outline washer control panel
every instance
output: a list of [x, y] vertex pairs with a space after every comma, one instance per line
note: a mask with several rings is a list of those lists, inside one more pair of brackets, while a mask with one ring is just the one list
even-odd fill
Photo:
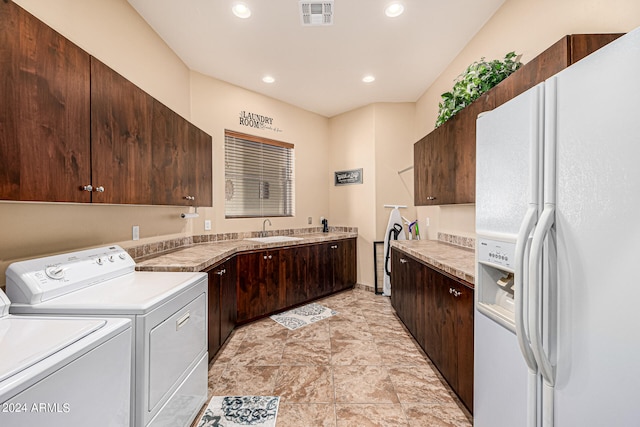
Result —
[[7, 294], [12, 303], [35, 304], [135, 271], [135, 262], [125, 250], [116, 245], [86, 250], [40, 258], [12, 263], [6, 271], [7, 282], [6, 288]]

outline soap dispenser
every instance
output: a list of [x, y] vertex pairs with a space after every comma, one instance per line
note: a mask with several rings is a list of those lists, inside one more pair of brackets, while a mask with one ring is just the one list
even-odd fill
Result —
[[328, 228], [328, 220], [326, 219], [322, 219], [323, 229], [322, 231], [325, 233], [327, 233], [329, 231]]

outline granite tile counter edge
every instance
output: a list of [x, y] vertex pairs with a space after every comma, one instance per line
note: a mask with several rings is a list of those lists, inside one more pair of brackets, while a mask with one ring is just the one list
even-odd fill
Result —
[[[472, 249], [465, 247], [440, 241], [429, 241], [432, 243], [429, 248], [419, 247], [412, 247], [410, 241], [392, 241], [391, 246], [402, 251], [411, 256], [437, 269], [466, 282], [474, 288], [475, 280], [475, 273], [474, 269], [475, 261], [475, 253]], [[440, 256], [439, 251], [444, 248], [448, 251], [452, 251], [457, 254], [460, 258], [465, 260], [465, 266], [461, 265], [460, 260], [456, 259], [452, 260], [445, 257]]]
[[337, 227], [327, 233], [318, 232], [306, 233], [276, 234], [271, 235], [293, 235], [303, 239], [292, 241], [267, 243], [251, 242], [243, 239], [254, 235], [242, 236], [238, 233], [228, 234], [229, 238], [217, 240], [194, 241], [186, 242], [181, 246], [175, 247], [145, 255], [148, 250], [143, 250], [143, 254], [137, 257], [127, 249], [137, 262], [136, 270], [141, 271], [176, 272], [196, 272], [203, 271], [233, 255], [242, 252], [290, 247], [301, 245], [327, 242], [358, 237], [357, 228], [347, 228], [343, 231]]

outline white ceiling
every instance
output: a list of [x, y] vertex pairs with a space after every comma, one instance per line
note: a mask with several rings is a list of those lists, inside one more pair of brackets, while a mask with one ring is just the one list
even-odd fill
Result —
[[[406, 12], [397, 18], [385, 17], [384, 8], [392, 0], [334, 0], [334, 24], [330, 26], [302, 26], [298, 0], [243, 0], [252, 10], [251, 17], [243, 20], [234, 16], [230, 10], [234, 0], [127, 0], [190, 69], [328, 117], [376, 102], [415, 102], [500, 6], [505, 0], [403, 0]], [[365, 74], [374, 74], [376, 82], [366, 84], [361, 81]], [[267, 73], [277, 80], [271, 84], [263, 83], [261, 79]]]

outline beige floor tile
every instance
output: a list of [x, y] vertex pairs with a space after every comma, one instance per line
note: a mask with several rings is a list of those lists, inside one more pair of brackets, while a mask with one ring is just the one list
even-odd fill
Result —
[[226, 365], [219, 364], [221, 365], [215, 365], [211, 366], [208, 372], [208, 399], [213, 395], [213, 391], [217, 383], [219, 383], [222, 376], [227, 367]]
[[330, 340], [330, 329], [328, 321], [324, 320], [308, 325], [299, 328], [288, 332], [287, 341], [296, 340], [315, 340], [313, 341], [322, 340]]
[[376, 341], [377, 348], [382, 360], [382, 365], [395, 366], [409, 365], [430, 368], [431, 366], [429, 359], [416, 346], [412, 341], [407, 339], [408, 340], [398, 340]]
[[402, 366], [398, 367], [389, 367], [388, 371], [399, 398], [402, 403], [439, 403], [452, 402], [453, 398], [452, 393], [435, 372], [431, 368], [425, 367], [420, 369], [410, 366]]
[[330, 325], [330, 335], [332, 339], [351, 340], [373, 340], [373, 336], [369, 330], [369, 325], [365, 322], [352, 322], [345, 321], [341, 322], [332, 322]]
[[288, 335], [289, 329], [269, 318], [265, 318], [246, 326], [245, 334], [243, 342], [250, 341], [275, 340], [286, 340]]
[[333, 383], [330, 366], [283, 366], [280, 370], [276, 383], [274, 395], [281, 397], [281, 403], [334, 403]]
[[337, 404], [336, 409], [337, 427], [409, 427], [401, 405], [397, 404]]
[[210, 367], [209, 382], [209, 395], [281, 395], [281, 399], [277, 427], [364, 427], [369, 426], [418, 427], [471, 427], [471, 417], [457, 404], [457, 400], [428, 358], [395, 315], [389, 299], [360, 289], [341, 293], [316, 302], [337, 311], [338, 315], [292, 331], [267, 318], [235, 329], [233, 333]]
[[399, 401], [387, 371], [383, 366], [333, 366], [333, 374], [335, 386], [336, 403], [398, 403]]
[[453, 402], [448, 404], [434, 404], [430, 405], [416, 404], [403, 404], [404, 411], [409, 421], [410, 427], [422, 427], [426, 426], [433, 427], [472, 427], [472, 422], [466, 416], [462, 410]]
[[376, 344], [372, 341], [358, 340], [331, 339], [331, 365], [382, 365], [382, 359], [377, 349]]
[[277, 420], [277, 427], [335, 427], [336, 423], [335, 408], [333, 404], [281, 404], [279, 406]]
[[212, 395], [219, 396], [263, 395], [273, 395], [279, 368], [276, 366], [228, 366], [219, 379], [211, 385]]
[[285, 344], [285, 340], [261, 340], [257, 341], [249, 340], [245, 340], [239, 347], [235, 355], [230, 360], [227, 364], [236, 366], [241, 365], [252, 365], [256, 366], [267, 365], [280, 365]]
[[299, 340], [290, 338], [286, 343], [283, 351], [281, 365], [329, 365], [331, 359], [330, 340]]

